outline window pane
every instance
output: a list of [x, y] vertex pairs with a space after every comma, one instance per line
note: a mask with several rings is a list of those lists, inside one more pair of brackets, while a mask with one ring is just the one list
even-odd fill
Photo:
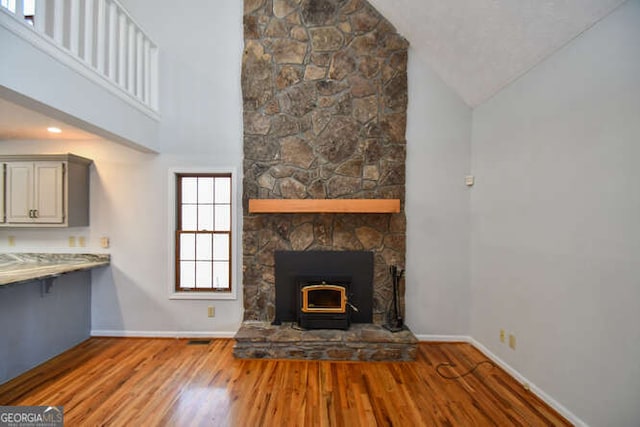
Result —
[[214, 247], [213, 252], [213, 259], [223, 261], [229, 260], [229, 235], [225, 234], [215, 234], [213, 237], [213, 243]]
[[212, 283], [212, 269], [211, 262], [198, 261], [196, 264], [196, 288], [210, 288]]
[[197, 205], [182, 205], [182, 220], [181, 229], [187, 231], [196, 230], [197, 224]]
[[198, 234], [196, 238], [196, 260], [212, 260], [212, 234]]
[[214, 231], [213, 209], [213, 205], [198, 205], [198, 230]]
[[198, 203], [208, 203], [213, 204], [214, 184], [214, 178], [198, 178]]
[[227, 177], [223, 178], [215, 178], [215, 203], [223, 203], [227, 204], [231, 202], [230, 200], [231, 184], [231, 179]]
[[184, 262], [180, 262], [180, 283], [181, 287], [191, 288], [195, 286], [195, 262], [186, 262], [182, 261]]
[[229, 288], [229, 262], [221, 262], [217, 261], [213, 263], [214, 279], [213, 288]]
[[230, 231], [230, 205], [215, 205], [215, 231]]
[[187, 177], [182, 177], [182, 203], [197, 203], [197, 178]]
[[195, 260], [195, 234], [180, 234], [180, 260]]

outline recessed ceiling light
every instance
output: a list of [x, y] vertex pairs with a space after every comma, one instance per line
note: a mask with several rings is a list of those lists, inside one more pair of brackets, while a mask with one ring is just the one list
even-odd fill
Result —
[[47, 130], [48, 132], [53, 133], [60, 133], [63, 131], [60, 128], [56, 127], [48, 127]]

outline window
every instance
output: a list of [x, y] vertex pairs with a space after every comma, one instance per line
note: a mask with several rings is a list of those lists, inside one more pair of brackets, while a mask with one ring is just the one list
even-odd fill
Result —
[[232, 174], [177, 173], [176, 178], [176, 219], [175, 242], [175, 292], [231, 292], [232, 285]]

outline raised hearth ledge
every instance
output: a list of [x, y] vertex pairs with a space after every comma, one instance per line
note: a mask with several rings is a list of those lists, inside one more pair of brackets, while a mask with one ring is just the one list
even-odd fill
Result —
[[249, 199], [249, 213], [400, 213], [400, 199]]
[[235, 336], [234, 356], [238, 358], [251, 359], [293, 359], [355, 361], [414, 361], [416, 357], [418, 340], [408, 328], [393, 334], [380, 325], [367, 323], [353, 323], [348, 330], [321, 329], [313, 330], [297, 330], [294, 323], [285, 323], [276, 326], [267, 322], [253, 321], [245, 321]]

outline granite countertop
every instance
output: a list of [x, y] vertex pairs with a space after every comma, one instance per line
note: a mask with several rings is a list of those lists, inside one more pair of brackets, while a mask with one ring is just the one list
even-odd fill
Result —
[[63, 274], [78, 271], [87, 270], [99, 267], [110, 265], [110, 255], [106, 254], [70, 254], [48, 253], [4, 253], [0, 255], [0, 286], [8, 285], [37, 280], [41, 280], [56, 277]]

